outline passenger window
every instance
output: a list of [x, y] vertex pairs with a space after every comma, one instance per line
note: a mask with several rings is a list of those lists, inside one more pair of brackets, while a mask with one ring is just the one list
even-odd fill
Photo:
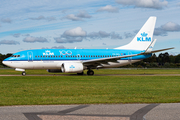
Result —
[[36, 58], [38, 57], [36, 56], [35, 56]]

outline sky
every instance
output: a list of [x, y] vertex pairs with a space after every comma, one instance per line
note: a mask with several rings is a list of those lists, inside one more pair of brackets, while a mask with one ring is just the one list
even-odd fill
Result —
[[175, 49], [167, 51], [171, 54], [174, 55], [180, 54], [180, 0], [72, 0], [22, 0], [0, 0], [0, 53], [5, 54], [10, 53], [14, 53], [25, 50], [34, 49], [74, 49], [75, 47], [78, 49], [112, 49], [129, 43], [150, 16], [156, 16], [157, 18], [153, 39], [158, 39], [153, 50], [175, 47]]

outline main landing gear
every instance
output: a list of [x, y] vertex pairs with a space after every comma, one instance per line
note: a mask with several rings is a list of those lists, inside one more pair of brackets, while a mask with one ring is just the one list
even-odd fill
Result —
[[94, 75], [94, 71], [89, 69], [87, 72], [87, 75]]
[[26, 72], [22, 72], [22, 76], [25, 76], [26, 74]]

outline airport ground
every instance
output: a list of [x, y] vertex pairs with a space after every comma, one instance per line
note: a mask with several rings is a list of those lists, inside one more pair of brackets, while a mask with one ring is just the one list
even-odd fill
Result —
[[[108, 119], [133, 120], [139, 116], [141, 119], [152, 120], [157, 117], [160, 120], [164, 118], [170, 118], [175, 120], [180, 119], [180, 113], [178, 112], [180, 108], [180, 69], [124, 69], [102, 70], [95, 70], [95, 76], [86, 76], [88, 75], [79, 76], [75, 74], [50, 74], [43, 70], [31, 70], [27, 71], [27, 76], [20, 76], [21, 72], [16, 72], [11, 69], [0, 69], [0, 106], [0, 119], [7, 117], [12, 120], [13, 115], [22, 116], [26, 119], [32, 120], [49, 119], [70, 119], [74, 118], [81, 119], [105, 119], [106, 116]], [[32, 105], [44, 105], [42, 106], [30, 106]]]

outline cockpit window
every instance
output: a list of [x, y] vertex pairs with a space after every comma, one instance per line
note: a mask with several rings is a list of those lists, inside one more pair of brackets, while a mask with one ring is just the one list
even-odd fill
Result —
[[16, 58], [21, 56], [19, 55], [13, 55], [10, 57], [16, 57]]

